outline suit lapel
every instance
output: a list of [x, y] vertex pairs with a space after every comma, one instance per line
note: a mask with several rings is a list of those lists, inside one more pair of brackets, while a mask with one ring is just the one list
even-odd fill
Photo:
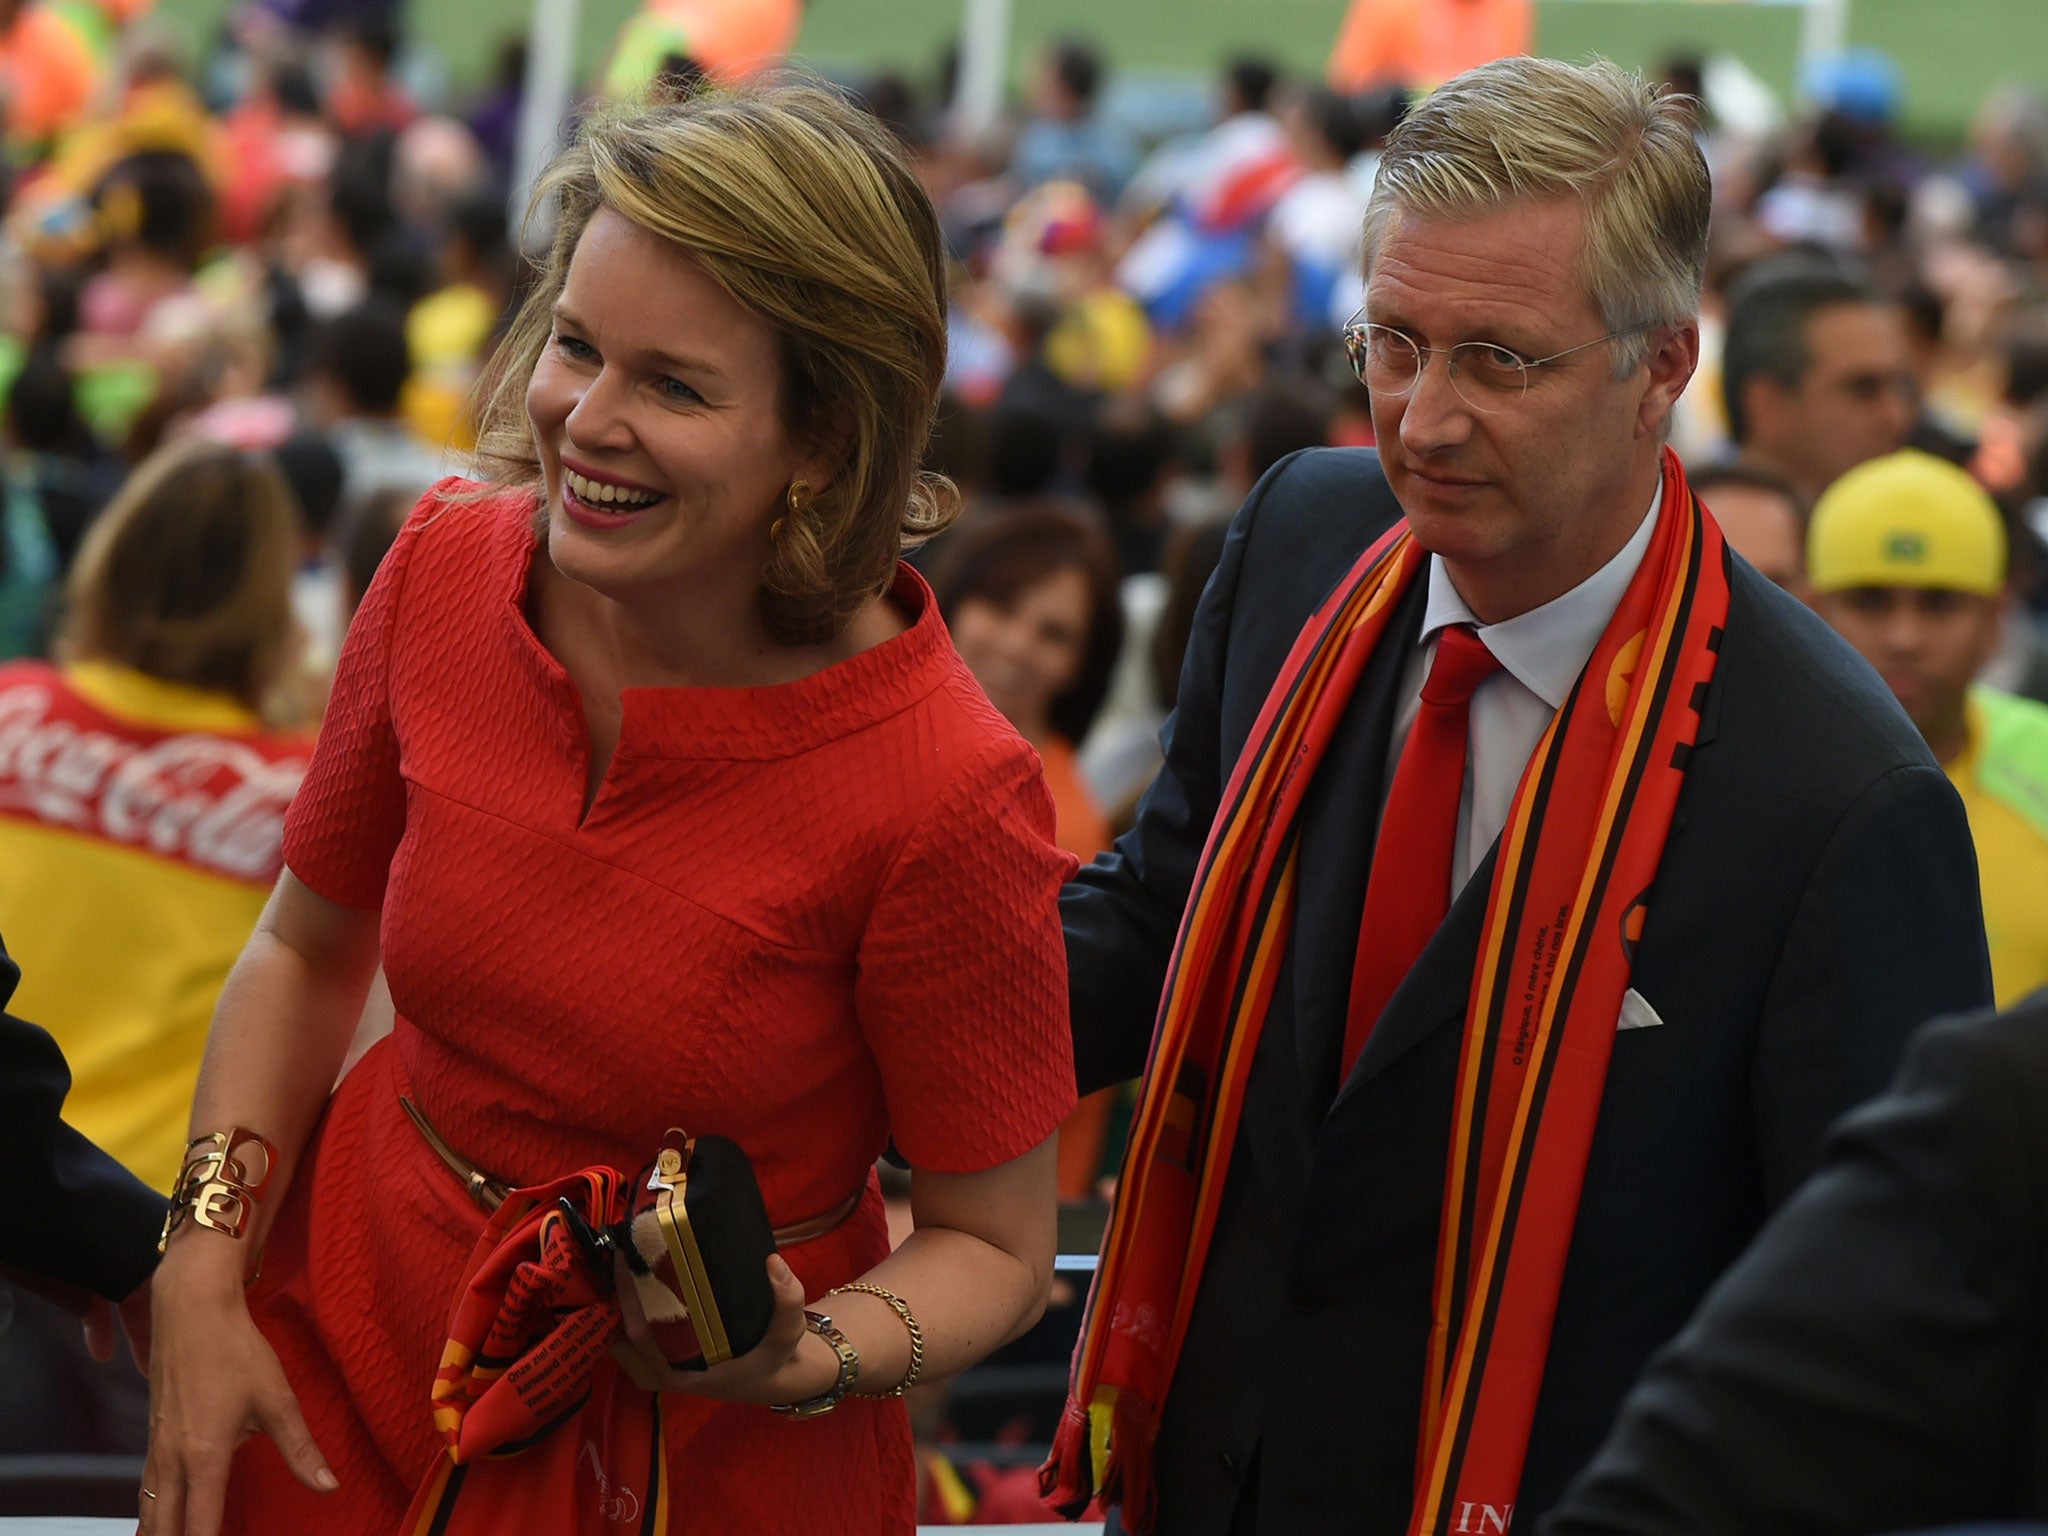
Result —
[[1339, 1093], [1338, 1103], [1383, 1071], [1430, 1034], [1465, 1015], [1499, 850], [1498, 838], [1457, 897], [1441, 926], [1389, 1001]]
[[1335, 1092], [1359, 926], [1386, 783], [1386, 764], [1402, 676], [1413, 650], [1427, 603], [1427, 582], [1418, 576], [1404, 595], [1315, 776], [1303, 805], [1297, 913], [1289, 972], [1293, 992], [1295, 1048], [1311, 1123], [1318, 1122]]

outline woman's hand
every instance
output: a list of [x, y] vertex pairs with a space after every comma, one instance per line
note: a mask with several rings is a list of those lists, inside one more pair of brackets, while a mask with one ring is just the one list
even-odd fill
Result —
[[766, 1264], [774, 1295], [774, 1310], [765, 1338], [748, 1353], [704, 1370], [679, 1370], [669, 1365], [642, 1310], [632, 1275], [622, 1257], [615, 1257], [617, 1297], [627, 1336], [613, 1345], [613, 1355], [630, 1379], [644, 1389], [765, 1405], [797, 1402], [826, 1392], [838, 1378], [836, 1354], [821, 1340], [807, 1348], [804, 1288], [780, 1255], [771, 1255]]
[[[203, 1232], [173, 1245], [154, 1282], [150, 1441], [143, 1479], [138, 1536], [217, 1536], [223, 1516], [230, 1465], [236, 1447], [252, 1433], [269, 1433], [298, 1480], [320, 1492], [332, 1492], [339, 1484], [315, 1445], [276, 1354], [255, 1327], [241, 1289], [241, 1244], [225, 1244]], [[219, 1255], [194, 1249], [199, 1242], [219, 1243]]]

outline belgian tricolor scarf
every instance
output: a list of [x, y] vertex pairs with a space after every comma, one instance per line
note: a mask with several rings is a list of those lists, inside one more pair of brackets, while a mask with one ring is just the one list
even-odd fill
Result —
[[[1618, 1014], [1729, 606], [1724, 541], [1666, 450], [1661, 511], [1649, 551], [1573, 691], [1532, 754], [1503, 829], [1466, 1012], [1439, 1242], [1412, 1536], [1481, 1528], [1475, 1509], [1504, 1524], [1515, 1501]], [[1271, 690], [1219, 806], [1170, 963], [1149, 1062], [1053, 1455], [1040, 1475], [1046, 1497], [1072, 1519], [1100, 1495], [1140, 1534], [1155, 1523], [1152, 1447], [1199, 1286], [1238, 1129], [1245, 1085], [1294, 919], [1302, 798], [1404, 591], [1428, 558], [1400, 523], [1359, 559], [1303, 630]]]
[[672, 1526], [660, 1398], [627, 1380], [608, 1352], [624, 1331], [616, 1301], [596, 1284], [557, 1203], [566, 1197], [593, 1228], [621, 1220], [629, 1203], [623, 1174], [601, 1166], [511, 1194], [493, 1214], [476, 1244], [431, 1391], [432, 1411], [445, 1448], [418, 1489], [401, 1530], [404, 1536], [480, 1536], [519, 1529], [588, 1536], [666, 1536]]

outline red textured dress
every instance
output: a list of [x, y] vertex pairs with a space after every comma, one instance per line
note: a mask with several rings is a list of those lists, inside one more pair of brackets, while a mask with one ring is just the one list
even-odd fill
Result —
[[[400, 1111], [409, 1093], [452, 1147], [511, 1184], [537, 1183], [595, 1163], [638, 1169], [670, 1125], [731, 1137], [751, 1154], [778, 1227], [824, 1212], [865, 1187], [857, 1212], [827, 1235], [784, 1251], [811, 1298], [873, 1267], [888, 1251], [874, 1163], [891, 1135], [913, 1166], [947, 1173], [986, 1170], [1043, 1142], [1075, 1102], [1056, 893], [1074, 862], [1053, 846], [1053, 810], [1034, 756], [984, 698], [953, 651], [928, 588], [906, 568], [893, 589], [909, 631], [799, 682], [764, 689], [626, 689], [617, 753], [586, 816], [587, 735], [577, 688], [528, 627], [523, 604], [535, 549], [530, 504], [516, 497], [450, 502], [444, 482], [411, 517], [352, 626], [318, 751], [286, 827], [285, 863], [329, 901], [382, 911], [383, 956], [399, 1021], [338, 1088], [278, 1215], [250, 1299], [342, 1488], [322, 1497], [293, 1481], [266, 1436], [248, 1441], [233, 1466], [227, 1529], [255, 1536], [396, 1532], [414, 1490], [441, 1453], [428, 1399], [456, 1288], [485, 1217]], [[683, 1530], [698, 1532], [904, 1533], [914, 1528], [911, 1440], [902, 1402], [851, 1398], [830, 1416], [792, 1423], [757, 1407], [670, 1396], [663, 1408]]]

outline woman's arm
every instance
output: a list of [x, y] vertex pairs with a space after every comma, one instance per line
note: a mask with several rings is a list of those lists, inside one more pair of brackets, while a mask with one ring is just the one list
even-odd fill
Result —
[[154, 1284], [151, 1433], [140, 1529], [144, 1536], [213, 1536], [221, 1521], [230, 1459], [239, 1440], [256, 1431], [270, 1433], [302, 1482], [331, 1489], [334, 1479], [311, 1440], [274, 1353], [253, 1326], [242, 1290], [347, 1048], [378, 958], [378, 913], [337, 906], [316, 894], [286, 870], [221, 994], [203, 1062], [190, 1126], [195, 1137], [242, 1126], [271, 1141], [278, 1157], [269, 1186], [239, 1239], [185, 1221], [169, 1244]]
[[283, 872], [249, 942], [223, 988], [209, 1036], [196, 1089], [191, 1128], [194, 1137], [239, 1124], [260, 1132], [276, 1144], [282, 1161], [258, 1215], [257, 1233], [266, 1230], [313, 1124], [331, 1091], [378, 965], [379, 913], [343, 907], [318, 895], [288, 870]]
[[[913, 1232], [891, 1257], [862, 1278], [901, 1296], [925, 1332], [924, 1378], [954, 1375], [1030, 1329], [1043, 1313], [1051, 1288], [1056, 1247], [1056, 1140], [1054, 1136], [1020, 1157], [989, 1170], [968, 1174], [912, 1173]], [[885, 1301], [860, 1292], [833, 1296], [831, 1314], [861, 1353], [862, 1369], [856, 1392], [887, 1390], [901, 1381], [911, 1362], [907, 1330]]]
[[[917, 1321], [924, 1337], [923, 1380], [955, 1374], [1026, 1331], [1042, 1314], [1051, 1285], [1056, 1242], [1056, 1138], [1050, 1138], [1023, 1155], [989, 1170], [966, 1174], [914, 1173], [911, 1187], [915, 1231], [888, 1259], [860, 1278], [900, 1297]], [[777, 1296], [777, 1313], [765, 1340], [747, 1355], [705, 1371], [677, 1371], [667, 1367], [641, 1316], [630, 1283], [618, 1292], [632, 1348], [619, 1354], [630, 1375], [643, 1387], [764, 1404], [799, 1402], [832, 1388], [840, 1369], [834, 1350], [804, 1327], [802, 1288], [779, 1258], [768, 1261]], [[843, 1291], [813, 1305], [829, 1315], [861, 1357], [855, 1394], [880, 1395], [901, 1383], [913, 1361], [910, 1334], [892, 1307], [878, 1296]]]

